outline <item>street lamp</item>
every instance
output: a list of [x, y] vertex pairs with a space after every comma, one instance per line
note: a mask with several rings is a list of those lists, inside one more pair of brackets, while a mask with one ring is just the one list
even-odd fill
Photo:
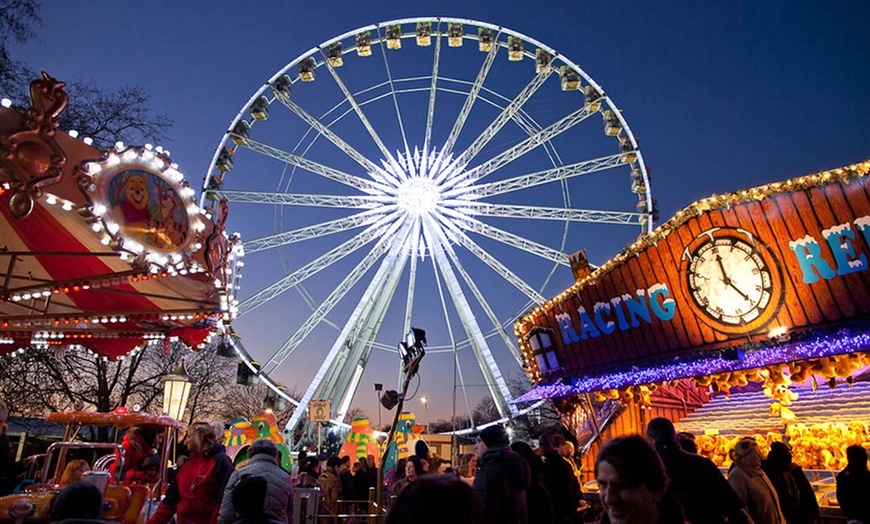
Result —
[[428, 435], [429, 431], [429, 427], [428, 406], [428, 397], [424, 396], [420, 398], [421, 402], [424, 406], [426, 418], [426, 432]]
[[383, 388], [383, 384], [379, 383], [374, 383], [374, 388], [378, 401], [378, 431], [380, 431], [381, 425], [381, 399]]
[[177, 420], [180, 420], [185, 411], [189, 395], [192, 385], [196, 382], [194, 378], [186, 373], [183, 358], [178, 367], [173, 373], [163, 376], [161, 379], [164, 385], [163, 413]]

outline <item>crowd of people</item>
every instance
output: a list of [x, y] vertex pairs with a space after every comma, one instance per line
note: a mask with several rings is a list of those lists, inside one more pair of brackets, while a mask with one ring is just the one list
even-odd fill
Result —
[[[617, 524], [821, 524], [821, 515], [813, 490], [802, 469], [793, 463], [788, 444], [775, 442], [765, 459], [753, 437], [742, 438], [731, 451], [733, 464], [726, 478], [710, 460], [695, 453], [690, 436], [678, 434], [670, 420], [656, 417], [647, 425], [646, 434], [617, 437], [600, 447], [594, 465], [594, 478], [598, 484], [599, 515], [583, 501], [582, 484], [583, 476], [574, 459], [574, 447], [558, 432], [541, 434], [538, 449], [523, 441], [512, 442], [503, 426], [488, 426], [477, 435], [473, 453], [462, 455], [456, 467], [441, 468], [446, 463], [419, 441], [412, 456], [397, 463], [396, 479], [389, 476], [383, 490], [388, 524], [414, 523], [489, 524], [578, 524], [584, 521]], [[352, 463], [350, 457], [309, 456], [301, 451], [291, 472], [282, 468], [278, 447], [269, 439], [256, 440], [248, 449], [248, 462], [236, 469], [220, 443], [221, 429], [205, 421], [190, 424], [183, 440], [186, 452], [162, 500], [146, 524], [232, 524], [266, 524], [294, 522], [294, 494], [297, 489], [316, 488], [320, 495], [319, 515], [331, 515], [333, 523], [346, 522], [348, 514], [357, 514], [355, 522], [364, 522], [379, 478], [375, 456]], [[64, 489], [55, 497], [52, 520], [63, 522], [100, 521], [101, 494], [95, 485], [81, 481], [90, 469], [87, 460], [70, 460], [58, 484]], [[836, 476], [839, 505], [851, 522], [870, 524], [870, 480], [867, 451], [861, 446], [848, 447], [848, 466]], [[153, 473], [156, 439], [148, 430], [134, 429], [122, 441], [128, 459], [118, 477], [130, 482]], [[0, 437], [5, 437], [6, 408], [0, 403]]]

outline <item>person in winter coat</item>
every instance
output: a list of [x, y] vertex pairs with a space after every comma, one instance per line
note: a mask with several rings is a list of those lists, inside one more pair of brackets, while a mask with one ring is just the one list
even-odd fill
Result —
[[340, 510], [338, 502], [341, 498], [341, 482], [338, 476], [338, 469], [341, 463], [340, 459], [335, 456], [331, 456], [327, 461], [323, 472], [318, 479], [321, 489], [321, 505], [325, 507], [331, 515], [335, 515], [339, 514]]
[[418, 456], [410, 456], [404, 463], [404, 471], [405, 475], [394, 484], [391, 492], [391, 496], [397, 496], [406, 488], [420, 477], [424, 475], [423, 461]]
[[357, 500], [353, 479], [353, 475], [350, 470], [350, 455], [346, 455], [340, 458], [341, 462], [338, 471], [341, 487], [341, 499], [349, 501], [352, 500]]
[[747, 506], [747, 511], [754, 524], [786, 524], [785, 519], [781, 510], [777, 493], [767, 476], [761, 468], [761, 455], [757, 442], [751, 437], [743, 437], [730, 452], [734, 465], [728, 476], [728, 480], [734, 490]]
[[475, 447], [478, 457], [478, 470], [473, 483], [473, 488], [481, 502], [483, 513], [482, 524], [524, 524], [528, 523], [526, 492], [531, 480], [530, 467], [520, 456], [509, 447], [510, 442], [507, 432], [503, 427], [496, 425], [482, 430], [476, 440]]
[[557, 524], [574, 523], [578, 521], [577, 511], [582, 497], [578, 483], [570, 467], [559, 452], [565, 440], [563, 436], [557, 433], [544, 433], [539, 440], [543, 452], [544, 468], [544, 483], [551, 497], [553, 505], [554, 521]]
[[510, 447], [529, 464], [531, 475], [530, 484], [526, 491], [528, 520], [528, 524], [554, 524], [552, 502], [549, 494], [543, 482], [543, 461], [526, 442], [519, 441], [511, 443]]
[[[158, 432], [156, 427], [132, 427], [124, 436], [121, 444], [124, 451], [124, 463], [120, 479], [132, 483], [134, 474], [138, 470], [143, 470], [142, 465], [146, 457], [155, 453], [155, 447], [157, 443], [157, 436]], [[119, 461], [114, 461], [110, 467], [110, 473], [114, 478], [116, 467]]]
[[268, 488], [268, 482], [265, 478], [255, 475], [248, 475], [240, 479], [231, 493], [227, 493], [231, 500], [231, 504], [234, 514], [233, 524], [285, 524], [288, 520], [278, 520], [267, 513], [264, 509], [266, 501]]
[[850, 521], [855, 520], [865, 524], [870, 523], [870, 472], [867, 465], [868, 461], [867, 451], [861, 445], [852, 445], [847, 448], [846, 453], [848, 464], [836, 477], [836, 488], [837, 498], [841, 508], [846, 514]]
[[817, 524], [820, 520], [820, 511], [815, 494], [801, 467], [792, 462], [792, 453], [787, 444], [780, 442], [772, 442], [767, 459], [761, 461], [761, 467], [776, 490], [782, 512], [788, 524]]
[[262, 511], [268, 516], [279, 521], [288, 522], [293, 514], [294, 492], [290, 476], [279, 464], [279, 452], [273, 440], [261, 439], [253, 442], [248, 449], [249, 462], [243, 467], [233, 472], [228, 481], [222, 499], [219, 519], [219, 523], [226, 524], [233, 522], [235, 515], [233, 508], [233, 492], [243, 478], [250, 476], [259, 476], [266, 480], [268, 486]]
[[646, 436], [653, 444], [665, 467], [669, 480], [668, 491], [674, 495], [682, 504], [687, 520], [694, 524], [722, 524], [727, 520], [731, 524], [747, 524], [747, 518], [743, 510], [745, 505], [737, 495], [712, 461], [707, 458], [685, 451], [680, 444], [673, 423], [666, 418], [659, 417], [651, 420], [647, 427]]
[[217, 438], [214, 427], [211, 423], [200, 421], [189, 426], [184, 442], [191, 455], [179, 468], [163, 500], [146, 524], [167, 524], [175, 514], [178, 524], [211, 524], [217, 521], [222, 497], [227, 483], [233, 471], [233, 464], [225, 452], [225, 447], [216, 442]]

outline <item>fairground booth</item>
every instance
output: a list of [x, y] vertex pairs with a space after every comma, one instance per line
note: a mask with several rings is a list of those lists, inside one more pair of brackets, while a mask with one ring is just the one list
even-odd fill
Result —
[[621, 434], [642, 433], [651, 418], [663, 416], [675, 421], [678, 430], [693, 433], [699, 451], [724, 468], [729, 465], [728, 451], [741, 436], [754, 435], [764, 448], [777, 439], [790, 441], [796, 463], [813, 472], [810, 479], [827, 485], [821, 497], [833, 497], [833, 473], [845, 466], [845, 447], [856, 443], [870, 449], [870, 384], [867, 371], [870, 357], [870, 184], [870, 161], [841, 168], [712, 197], [693, 203], [601, 267], [590, 271], [581, 252], [574, 261], [576, 284], [520, 319], [514, 327], [524, 354], [527, 373], [536, 387], [519, 400], [552, 399], [585, 453], [583, 470], [589, 481], [599, 443]]
[[43, 73], [43, 78], [31, 83], [31, 109], [19, 110], [6, 103], [0, 109], [0, 268], [0, 356], [13, 357], [29, 348], [81, 346], [106, 359], [119, 359], [151, 343], [162, 344], [167, 354], [171, 340], [178, 340], [195, 350], [212, 335], [223, 331], [232, 319], [242, 253], [241, 242], [223, 231], [227, 213], [226, 203], [215, 202], [216, 209], [200, 210], [193, 200], [194, 193], [164, 149], [155, 146], [129, 147], [119, 143], [103, 151], [91, 146], [91, 139], [58, 127], [58, 116], [68, 104], [63, 84]]

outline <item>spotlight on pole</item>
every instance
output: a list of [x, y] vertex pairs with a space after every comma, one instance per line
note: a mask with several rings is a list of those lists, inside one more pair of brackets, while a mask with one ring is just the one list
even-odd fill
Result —
[[400, 396], [398, 392], [394, 390], [387, 390], [381, 397], [380, 402], [382, 406], [388, 410], [392, 410], [398, 403], [400, 399]]

